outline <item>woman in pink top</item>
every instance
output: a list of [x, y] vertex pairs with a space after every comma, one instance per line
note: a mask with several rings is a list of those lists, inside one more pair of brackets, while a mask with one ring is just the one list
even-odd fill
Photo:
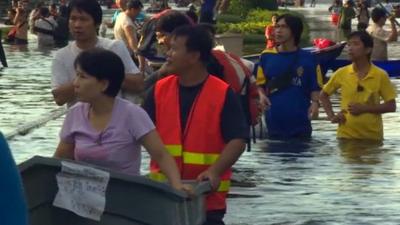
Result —
[[158, 162], [174, 188], [184, 190], [189, 190], [186, 186], [182, 185], [176, 164], [165, 148], [151, 120], [142, 108], [116, 96], [119, 92], [124, 78], [124, 67], [121, 59], [111, 51], [95, 48], [81, 53], [75, 60], [76, 77], [74, 81], [74, 89], [76, 97], [80, 102], [71, 108], [67, 114], [60, 135], [60, 142], [54, 156], [82, 161], [111, 169], [120, 172], [132, 175], [139, 175], [141, 156], [141, 144], [145, 147], [152, 158]]
[[276, 22], [277, 14], [274, 14], [271, 18], [272, 24], [267, 26], [265, 30], [266, 44], [266, 48], [269, 49], [274, 48], [276, 46], [274, 34], [275, 26]]

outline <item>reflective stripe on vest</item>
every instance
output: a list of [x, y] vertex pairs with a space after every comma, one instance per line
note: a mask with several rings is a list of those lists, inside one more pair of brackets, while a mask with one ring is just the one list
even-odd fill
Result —
[[167, 150], [170, 154], [171, 156], [178, 157], [182, 155], [182, 145], [165, 145], [165, 146]]
[[176, 157], [183, 156], [183, 163], [187, 164], [206, 165], [211, 165], [216, 162], [219, 157], [219, 154], [215, 154], [209, 153], [210, 154], [192, 152], [190, 151], [182, 151], [182, 146], [180, 145], [165, 145], [166, 149], [167, 149], [171, 156]]

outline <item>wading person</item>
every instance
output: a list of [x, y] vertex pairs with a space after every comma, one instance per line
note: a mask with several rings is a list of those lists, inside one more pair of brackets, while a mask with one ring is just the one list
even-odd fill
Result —
[[398, 34], [395, 22], [395, 17], [389, 17], [390, 22], [391, 26], [391, 31], [387, 31], [383, 29], [383, 25], [384, 26], [388, 17], [385, 10], [381, 8], [374, 8], [371, 13], [371, 17], [373, 22], [367, 29], [367, 32], [373, 37], [374, 45], [371, 56], [372, 60], [388, 60], [387, 44], [390, 42], [395, 42], [398, 38]]
[[115, 39], [123, 41], [127, 47], [131, 56], [135, 59], [137, 58], [138, 42], [138, 35], [136, 27], [134, 21], [141, 11], [144, 5], [138, 0], [129, 0], [126, 5], [125, 10], [118, 15], [114, 28], [114, 35]]
[[[373, 42], [372, 37], [365, 32], [354, 32], [348, 37], [348, 43], [349, 57], [353, 64], [338, 69], [323, 88], [320, 98], [322, 104], [329, 119], [332, 123], [338, 123], [337, 138], [358, 139], [383, 140], [383, 126], [381, 113], [394, 112], [396, 108], [395, 97], [396, 99], [396, 91], [393, 85], [392, 85], [386, 72], [372, 64], [370, 60], [373, 47]], [[340, 94], [341, 98], [339, 112], [334, 113], [329, 96], [339, 89], [341, 90]]]
[[354, 9], [354, 2], [351, 0], [344, 0], [343, 2], [343, 6], [341, 9], [339, 17], [339, 21], [338, 26], [340, 34], [342, 39], [346, 39], [349, 34], [351, 33], [352, 27], [352, 19], [355, 18], [356, 14], [355, 10]]
[[[171, 35], [171, 47], [167, 54], [167, 68], [173, 74], [158, 81], [154, 87], [150, 90], [144, 105], [146, 110], [155, 123], [163, 142], [171, 155], [174, 156], [183, 179], [210, 180], [214, 192], [208, 195], [206, 199], [207, 213], [207, 225], [214, 225], [223, 224], [223, 218], [226, 211], [226, 198], [230, 187], [231, 167], [237, 160], [245, 148], [245, 141], [248, 136], [247, 125], [237, 97], [225, 82], [208, 73], [206, 66], [210, 57], [212, 46], [212, 37], [202, 28], [190, 26], [185, 26], [176, 29]], [[150, 168], [152, 179], [163, 180], [163, 176], [160, 172], [158, 165], [153, 161]]]
[[61, 158], [66, 158], [90, 163], [130, 175], [139, 175], [141, 160], [141, 144], [148, 151], [152, 159], [157, 161], [173, 187], [177, 189], [183, 189], [176, 164], [171, 156], [167, 153], [151, 120], [144, 110], [138, 106], [126, 100], [116, 97], [121, 87], [125, 75], [123, 61], [114, 53], [105, 49], [93, 48], [79, 54], [74, 63], [76, 71], [76, 76], [73, 83], [74, 91], [79, 102], [68, 110], [60, 135], [60, 141], [54, 156]]
[[309, 138], [312, 132], [311, 119], [318, 116], [318, 98], [320, 87], [318, 83], [321, 77], [315, 57], [310, 53], [298, 47], [303, 28], [302, 22], [300, 18], [287, 14], [278, 17], [275, 29], [275, 38], [279, 45], [273, 49], [267, 49], [261, 54], [257, 76], [257, 83], [259, 86], [259, 94], [262, 107], [267, 108], [265, 115], [268, 136], [271, 138]]
[[36, 21], [35, 19], [33, 31], [37, 36], [38, 40], [38, 46], [41, 47], [52, 47], [54, 44], [54, 37], [53, 39], [55, 28], [58, 25], [52, 16], [50, 16], [50, 12], [48, 8], [47, 7], [43, 7], [39, 9], [39, 17]]
[[270, 49], [275, 47], [276, 45], [274, 34], [274, 29], [276, 24], [276, 20], [278, 16], [279, 15], [276, 14], [272, 15], [271, 20], [272, 23], [265, 28], [266, 46], [267, 49]]
[[122, 87], [122, 93], [123, 97], [135, 102], [136, 99], [134, 94], [143, 91], [143, 78], [137, 67], [132, 60], [126, 47], [123, 42], [99, 37], [97, 35], [97, 31], [101, 23], [102, 17], [102, 11], [100, 6], [96, 0], [74, 0], [69, 3], [69, 26], [71, 34], [76, 41], [71, 42], [65, 47], [56, 52], [52, 64], [52, 92], [55, 102], [59, 105], [64, 105], [66, 102], [69, 107], [75, 102], [75, 96], [72, 82], [75, 75], [75, 69], [73, 65], [76, 57], [81, 51], [97, 47], [99, 47], [113, 51], [123, 60], [126, 75]]

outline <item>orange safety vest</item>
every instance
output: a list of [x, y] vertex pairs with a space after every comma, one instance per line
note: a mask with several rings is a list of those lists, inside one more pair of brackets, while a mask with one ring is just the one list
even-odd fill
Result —
[[[227, 91], [229, 86], [224, 82], [213, 76], [208, 77], [196, 98], [189, 113], [185, 130], [182, 132], [181, 128], [178, 77], [175, 75], [171, 75], [157, 82], [155, 88], [155, 107], [156, 127], [166, 148], [175, 159], [183, 180], [194, 180], [202, 172], [208, 169], [208, 167], [216, 162], [225, 146], [221, 131], [220, 124], [221, 120], [220, 116], [223, 108]], [[207, 210], [226, 209], [226, 198], [230, 185], [231, 170], [229, 169], [222, 174], [220, 186], [217, 191], [208, 195], [206, 198]], [[150, 177], [155, 180], [162, 181], [166, 180], [165, 176], [161, 173], [158, 165], [154, 161], [150, 161]]]

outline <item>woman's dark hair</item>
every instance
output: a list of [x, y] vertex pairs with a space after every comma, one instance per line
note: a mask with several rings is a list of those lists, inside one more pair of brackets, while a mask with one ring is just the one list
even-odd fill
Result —
[[39, 12], [40, 16], [45, 17], [45, 18], [49, 16], [50, 14], [50, 12], [48, 8], [46, 7], [41, 7], [39, 10]]
[[118, 55], [111, 51], [100, 48], [92, 48], [94, 49], [87, 50], [80, 53], [75, 60], [74, 64], [75, 70], [78, 66], [82, 70], [89, 75], [94, 77], [98, 80], [106, 80], [110, 83], [107, 88], [104, 92], [104, 94], [111, 97], [115, 97], [119, 92], [121, 88], [125, 75], [124, 69], [124, 65], [121, 59]]
[[194, 24], [188, 16], [178, 11], [172, 10], [170, 10], [159, 18], [156, 25], [156, 31], [161, 32], [171, 33], [173, 32], [175, 28], [182, 26], [188, 25], [192, 25]]
[[173, 31], [172, 36], [173, 38], [184, 37], [186, 38], [186, 41], [185, 46], [187, 50], [187, 51], [194, 52], [199, 52], [200, 54], [200, 60], [206, 65], [208, 64], [210, 56], [211, 56], [211, 52], [213, 45], [213, 39], [210, 34], [211, 33], [205, 32], [204, 28], [198, 26], [198, 25], [194, 26], [186, 25], [187, 26], [182, 26], [178, 28]]
[[[354, 31], [356, 32], [352, 32], [348, 37], [347, 40], [349, 40], [355, 37], [358, 37], [366, 48], [373, 48], [373, 38], [365, 31]], [[368, 59], [369, 57], [370, 59], [372, 51], [369, 55], [368, 53]]]
[[276, 20], [277, 24], [280, 20], [284, 20], [287, 25], [291, 31], [292, 34], [294, 38], [295, 45], [298, 46], [300, 42], [300, 40], [303, 30], [303, 23], [301, 19], [299, 17], [288, 14], [284, 14], [279, 16], [278, 17]]
[[374, 23], [380, 22], [378, 21], [382, 18], [383, 18], [387, 16], [386, 11], [382, 8], [380, 8], [376, 7], [378, 8], [374, 8], [371, 13], [371, 18]]
[[70, 14], [73, 9], [75, 9], [79, 11], [82, 11], [88, 14], [92, 17], [94, 21], [96, 26], [100, 25], [102, 21], [102, 10], [97, 0], [71, 0], [68, 6], [68, 19], [70, 16]]

